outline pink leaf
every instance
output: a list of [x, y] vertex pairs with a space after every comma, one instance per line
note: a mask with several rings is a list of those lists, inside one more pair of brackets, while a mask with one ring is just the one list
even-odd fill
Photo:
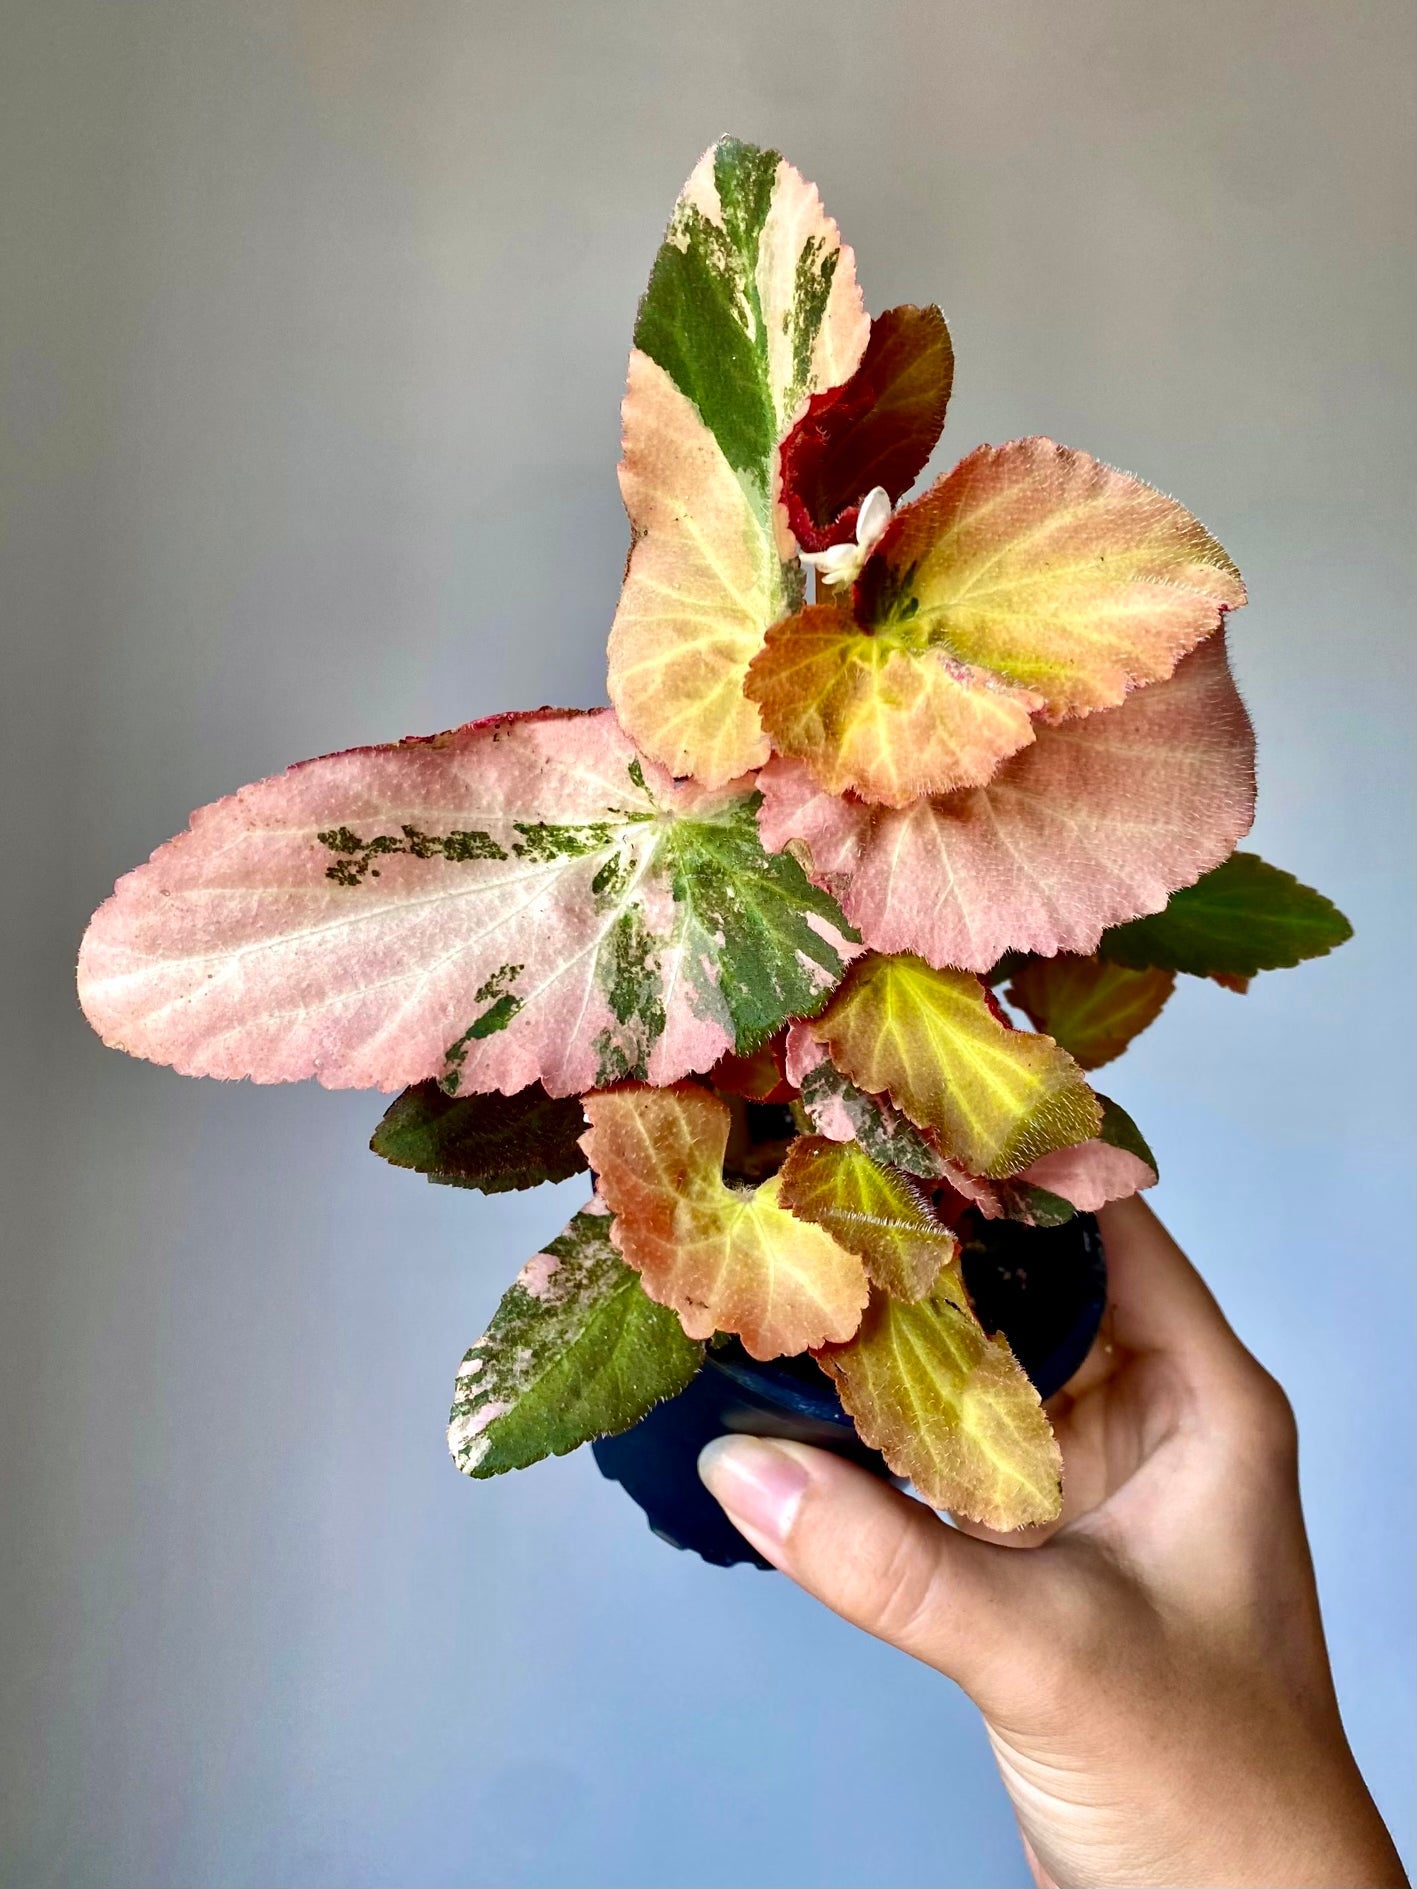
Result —
[[1106, 928], [1161, 909], [1171, 894], [1226, 858], [1250, 825], [1254, 806], [1253, 732], [1227, 666], [1223, 634], [1217, 634], [1183, 659], [1170, 679], [1134, 693], [1120, 707], [1052, 725], [1038, 723], [1035, 743], [1003, 765], [985, 787], [922, 799], [896, 811], [825, 794], [804, 765], [778, 756], [760, 773], [764, 845], [798, 851], [876, 952], [914, 952], [935, 965], [987, 971], [1005, 951], [1091, 953]]
[[[808, 1010], [840, 974], [839, 937], [806, 881], [779, 882], [753, 831], [751, 782], [710, 794], [641, 758], [609, 712], [546, 711], [476, 723], [435, 739], [350, 751], [305, 763], [196, 813], [189, 829], [123, 880], [92, 922], [80, 956], [80, 1001], [105, 1041], [187, 1073], [273, 1082], [315, 1076], [330, 1087], [394, 1088], [438, 1075], [446, 1090], [517, 1090], [538, 1079], [555, 1096], [634, 1074], [669, 1083]], [[733, 913], [751, 896], [770, 901], [762, 929], [734, 942]], [[726, 921], [705, 902], [718, 886]]]

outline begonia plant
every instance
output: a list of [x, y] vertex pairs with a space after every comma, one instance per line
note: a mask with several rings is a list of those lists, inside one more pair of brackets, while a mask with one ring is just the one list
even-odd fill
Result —
[[458, 1372], [450, 1440], [459, 1467], [483, 1478], [625, 1429], [683, 1387], [728, 1334], [758, 1360], [809, 1353], [834, 1382], [860, 1436], [929, 1501], [1004, 1530], [1057, 1514], [1062, 1466], [1044, 1409], [1004, 1338], [980, 1325], [963, 1282], [960, 1245], [982, 1218], [1050, 1225], [1151, 1184], [1156, 1164], [1130, 1117], [1086, 1080], [1160, 1013], [1179, 974], [1229, 985], [1331, 949], [1349, 929], [1327, 900], [1242, 851], [1254, 804], [1253, 735], [1226, 661], [1225, 620], [1246, 598], [1236, 566], [1194, 516], [1141, 480], [1043, 437], [982, 446], [909, 499], [941, 432], [954, 369], [950, 331], [934, 306], [866, 314], [853, 259], [813, 187], [776, 153], [725, 139], [704, 155], [681, 194], [634, 324], [619, 473], [633, 541], [609, 641], [609, 708], [535, 710], [305, 762], [203, 809], [100, 907], [81, 948], [80, 999], [104, 1041], [188, 1074], [398, 1091], [372, 1146], [431, 1179], [494, 1192], [594, 1172], [592, 1200], [520, 1273]]

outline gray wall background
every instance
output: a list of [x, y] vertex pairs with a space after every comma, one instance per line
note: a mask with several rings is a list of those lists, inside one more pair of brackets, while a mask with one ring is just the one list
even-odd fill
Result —
[[982, 440], [1047, 431], [1175, 490], [1224, 538], [1253, 591], [1232, 643], [1263, 746], [1258, 848], [1337, 897], [1359, 929], [1341, 955], [1234, 995], [1189, 987], [1112, 1078], [1163, 1157], [1159, 1204], [1300, 1410], [1307, 1500], [1340, 1688], [1360, 1762], [1412, 1855], [1409, 719], [1413, 141], [1408, 6], [1381, 0], [1110, 0], [465, 4], [442, 0], [34, 0], [4, 6], [0, 157], [3, 400], [4, 1131], [0, 1615], [5, 1880], [15, 1884], [1016, 1884], [1026, 1877], [974, 1714], [946, 1684], [825, 1616], [776, 1577], [712, 1571], [659, 1545], [584, 1454], [484, 1487], [455, 1476], [441, 1440], [453, 1369], [513, 1271], [578, 1205], [579, 1187], [492, 1202], [426, 1186], [365, 1154], [376, 1098], [193, 1083], [102, 1050], [72, 1003], [71, 960], [87, 911], [196, 806], [302, 756], [544, 701], [596, 703], [626, 537], [614, 479], [622, 371], [636, 298], [680, 179], [720, 130], [777, 143], [818, 183], [857, 250], [869, 305], [939, 298], [961, 360], [943, 463]]

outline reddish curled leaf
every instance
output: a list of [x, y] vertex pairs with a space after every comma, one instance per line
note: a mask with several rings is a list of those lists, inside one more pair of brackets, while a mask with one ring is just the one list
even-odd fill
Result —
[[872, 321], [868, 344], [854, 375], [844, 384], [816, 394], [780, 448], [781, 493], [792, 532], [802, 549], [815, 553], [852, 537], [861, 498], [880, 485], [896, 503], [922, 471], [942, 430], [953, 378], [953, 351], [947, 326], [939, 308], [904, 305], [886, 311]]
[[1174, 989], [1175, 973], [1161, 970], [1132, 970], [1092, 957], [1065, 955], [1029, 959], [1015, 973], [1005, 993], [1009, 1001], [1025, 1012], [1036, 1029], [1053, 1037], [1086, 1070], [1098, 1068], [1119, 1056], [1135, 1037], [1155, 1021]]
[[787, 1031], [779, 1033], [749, 1054], [742, 1056], [730, 1053], [714, 1065], [706, 1078], [713, 1088], [723, 1094], [735, 1095], [754, 1102], [773, 1103], [788, 1101], [796, 1094], [796, 1086], [787, 1080], [785, 1064]]
[[599, 1193], [615, 1214], [612, 1237], [627, 1263], [637, 1270], [650, 1297], [675, 1309], [689, 1338], [708, 1339], [716, 1330], [736, 1332], [751, 1355], [763, 1359], [846, 1338], [856, 1330], [868, 1294], [861, 1260], [818, 1227], [798, 1218], [779, 1203], [777, 1175], [753, 1189], [731, 1189], [722, 1178], [731, 1117], [727, 1105], [696, 1084], [668, 1088], [626, 1087], [586, 1097], [585, 1110], [590, 1127], [581, 1143], [599, 1180]]
[[126, 877], [94, 918], [81, 951], [78, 985], [85, 1012], [107, 1042], [189, 1073], [277, 1082], [315, 1075], [328, 1086], [391, 1088], [437, 1076], [447, 1091], [517, 1090], [539, 1079], [556, 1096], [636, 1074], [663, 1082], [710, 1066], [730, 1047], [747, 1051], [791, 1017], [816, 1008], [842, 969], [832, 907], [794, 864], [784, 878], [758, 842], [751, 782], [713, 794], [673, 780], [637, 753], [609, 712], [544, 711], [475, 724], [431, 740], [350, 751], [303, 764], [194, 814], [191, 828]]
[[803, 764], [776, 758], [759, 775], [763, 840], [772, 851], [791, 846], [805, 857], [815, 880], [833, 891], [871, 949], [914, 952], [934, 964], [988, 971], [1006, 951], [1091, 953], [1107, 927], [1162, 909], [1170, 893], [1227, 857], [1253, 820], [1255, 739], [1230, 674], [1222, 634], [1206, 640], [1168, 679], [1136, 693], [1117, 709], [1039, 729], [1035, 744], [1005, 764], [984, 788], [928, 799], [894, 812], [825, 794]]
[[911, 1305], [876, 1289], [855, 1338], [817, 1353], [863, 1440], [881, 1452], [895, 1473], [908, 1478], [925, 1501], [1003, 1531], [1056, 1519], [1061, 1507], [1061, 1455], [1037, 1394], [1001, 1336], [988, 1338], [972, 1313], [956, 1268], [945, 1266], [928, 1297]]
[[807, 1026], [814, 1038], [828, 1047], [832, 1063], [858, 1087], [873, 1095], [886, 1094], [917, 1127], [930, 1131], [942, 1153], [971, 1173], [995, 1179], [1017, 1174], [1046, 1152], [1093, 1138], [1101, 1127], [1101, 1109], [1074, 1061], [1049, 1038], [1011, 1029], [996, 1014], [990, 995], [975, 976], [932, 968], [916, 957], [872, 955], [857, 961], [821, 1015]]
[[825, 1228], [839, 1244], [859, 1255], [872, 1282], [898, 1299], [918, 1300], [930, 1289], [942, 1267], [958, 1258], [958, 1243], [952, 1231], [934, 1214], [926, 1190], [906, 1173], [877, 1164], [856, 1141], [842, 1142], [818, 1135], [797, 1137], [779, 1171], [779, 1199], [797, 1216]]

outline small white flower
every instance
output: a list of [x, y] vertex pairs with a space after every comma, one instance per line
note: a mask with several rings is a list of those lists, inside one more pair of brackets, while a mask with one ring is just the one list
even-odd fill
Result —
[[862, 501], [858, 511], [855, 542], [832, 545], [822, 552], [802, 552], [802, 561], [817, 572], [821, 581], [829, 586], [838, 587], [853, 583], [859, 574], [868, 556], [885, 531], [892, 517], [892, 503], [885, 488], [878, 486], [870, 491]]

